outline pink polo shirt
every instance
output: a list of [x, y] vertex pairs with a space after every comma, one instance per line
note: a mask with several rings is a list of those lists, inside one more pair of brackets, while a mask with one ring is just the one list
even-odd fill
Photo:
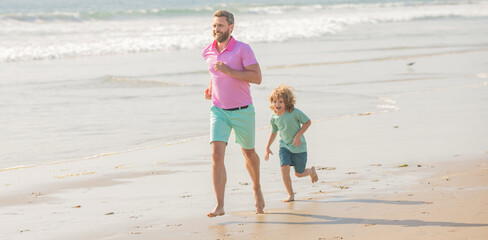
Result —
[[212, 99], [215, 106], [225, 109], [235, 108], [252, 104], [252, 98], [250, 92], [250, 85], [249, 83], [232, 77], [221, 72], [215, 70], [214, 66], [217, 61], [223, 62], [231, 68], [237, 70], [244, 71], [246, 66], [258, 63], [250, 46], [231, 37], [231, 39], [225, 49], [220, 54], [216, 48], [216, 41], [210, 44], [203, 49], [202, 54], [205, 61], [207, 62], [209, 71], [212, 79]]

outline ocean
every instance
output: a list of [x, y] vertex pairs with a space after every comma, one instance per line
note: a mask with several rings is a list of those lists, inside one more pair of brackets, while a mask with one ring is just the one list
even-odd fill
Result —
[[2, 0], [0, 11], [0, 34], [2, 38], [0, 44], [0, 61], [5, 62], [50, 59], [157, 51], [192, 49], [199, 48], [210, 40], [208, 18], [215, 11], [222, 8], [228, 9], [237, 15], [239, 26], [234, 34], [247, 43], [278, 42], [336, 34], [358, 24], [424, 20], [440, 18], [466, 17], [464, 18], [486, 17], [488, 13], [487, 1], [370, 1], [337, 0], [333, 1], [294, 1], [290, 0], [244, 1], [205, 1], [159, 1], [155, 0], [133, 1], [108, 0], [96, 1], [85, 1], [71, 0], [67, 1], [49, 0], [36, 1], [20, 0]]
[[[391, 50], [408, 50], [408, 54], [421, 55], [425, 49], [464, 51], [474, 48], [487, 48], [488, 1], [477, 0], [397, 1], [365, 0], [334, 0], [296, 1], [290, 0], [212, 1], [194, 0], [166, 1], [148, 0], [136, 1], [114, 0], [1, 0], [0, 8], [0, 168], [8, 168], [96, 158], [100, 156], [172, 144], [208, 136], [208, 110], [211, 104], [203, 99], [203, 91], [209, 83], [209, 76], [199, 50], [212, 41], [211, 30], [212, 13], [219, 9], [227, 9], [234, 13], [236, 20], [234, 36], [252, 46], [263, 70], [263, 84], [252, 88], [254, 101], [257, 108], [257, 128], [267, 128], [269, 112], [266, 95], [281, 81], [294, 86], [304, 109], [311, 113], [315, 122], [398, 110], [394, 100], [384, 96], [403, 91], [380, 87], [366, 89], [359, 86], [365, 80], [389, 81], [376, 76], [333, 78], [331, 72], [320, 76], [299, 76], [287, 75], [287, 69], [319, 63], [337, 70], [352, 62], [384, 61], [391, 57]], [[277, 62], [273, 52], [282, 52], [279, 46], [296, 45], [303, 42], [303, 48], [288, 52], [289, 57]], [[404, 85], [403, 92], [424, 89], [426, 85]], [[456, 80], [431, 83], [435, 87], [461, 84]], [[425, 36], [425, 42], [412, 44], [408, 40], [413, 36]], [[326, 54], [327, 58], [317, 62], [303, 56], [315, 55]], [[478, 71], [471, 79], [486, 79], [486, 72]], [[316, 48], [326, 42], [325, 49]], [[441, 42], [448, 36], [449, 42]]]

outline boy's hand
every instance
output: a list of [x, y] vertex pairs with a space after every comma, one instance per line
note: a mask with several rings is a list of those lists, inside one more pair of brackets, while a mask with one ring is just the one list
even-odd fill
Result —
[[266, 161], [269, 160], [269, 154], [273, 155], [272, 151], [268, 148], [267, 148], [265, 152], [265, 157], [264, 157]]
[[294, 138], [293, 143], [295, 147], [300, 147], [301, 145], [301, 136], [296, 135]]

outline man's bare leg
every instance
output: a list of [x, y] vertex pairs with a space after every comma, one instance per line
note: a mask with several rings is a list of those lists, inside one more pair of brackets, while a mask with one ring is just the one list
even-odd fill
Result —
[[256, 153], [254, 148], [252, 149], [246, 149], [242, 148], [242, 151], [246, 160], [246, 167], [249, 173], [253, 183], [253, 187], [255, 200], [256, 213], [260, 214], [265, 212], [263, 210], [265, 206], [265, 203], [261, 188], [260, 181], [260, 161], [259, 157]]
[[213, 164], [212, 169], [213, 184], [217, 203], [216, 207], [211, 212], [207, 214], [208, 217], [212, 217], [221, 216], [225, 214], [224, 207], [224, 201], [226, 181], [227, 180], [226, 175], [226, 171], [224, 162], [226, 143], [219, 141], [215, 141], [211, 143], [212, 149], [212, 160]]

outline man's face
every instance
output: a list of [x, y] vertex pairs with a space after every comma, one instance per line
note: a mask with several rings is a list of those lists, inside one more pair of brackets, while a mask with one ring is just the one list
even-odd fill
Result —
[[214, 39], [218, 42], [222, 42], [226, 41], [229, 37], [232, 31], [233, 27], [233, 25], [229, 25], [225, 17], [214, 17], [213, 26], [213, 32], [212, 32]]

